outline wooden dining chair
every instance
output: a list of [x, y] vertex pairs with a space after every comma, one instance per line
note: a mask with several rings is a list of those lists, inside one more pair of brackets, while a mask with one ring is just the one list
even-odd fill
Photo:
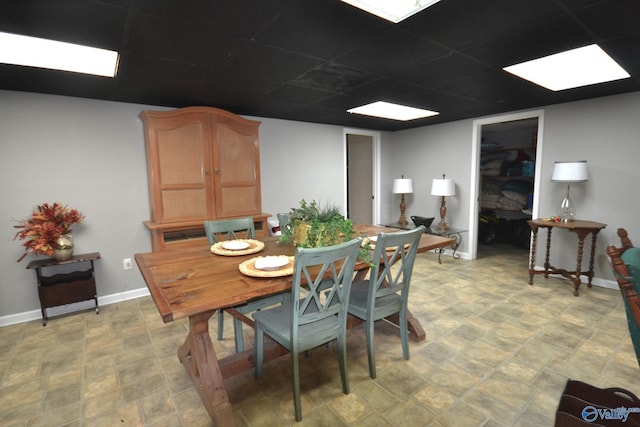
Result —
[[353, 282], [349, 299], [348, 313], [364, 320], [370, 377], [376, 379], [374, 341], [374, 325], [376, 321], [395, 314], [399, 315], [400, 334], [404, 360], [409, 360], [407, 312], [409, 290], [414, 263], [420, 238], [425, 230], [423, 225], [412, 230], [378, 234], [374, 243], [373, 266], [370, 271], [368, 280], [358, 280]]
[[640, 247], [634, 247], [631, 241], [628, 237], [627, 231], [623, 228], [618, 228], [617, 233], [621, 240], [621, 247], [619, 248], [613, 245], [609, 245], [606, 250], [613, 272], [619, 286], [625, 308], [629, 332], [639, 366], [640, 366]]
[[349, 394], [346, 352], [346, 327], [348, 298], [361, 239], [360, 238], [341, 244], [317, 248], [296, 248], [290, 300], [279, 307], [267, 309], [252, 314], [255, 324], [255, 374], [257, 379], [262, 376], [264, 359], [264, 334], [268, 335], [281, 345], [290, 351], [292, 379], [296, 422], [302, 420], [300, 396], [299, 354], [337, 339], [341, 379], [344, 393]]
[[[221, 241], [237, 239], [255, 239], [256, 237], [254, 221], [252, 217], [244, 217], [224, 220], [208, 221], [204, 222], [205, 231], [209, 244], [212, 245]], [[284, 294], [278, 294], [258, 299], [241, 306], [234, 307], [234, 310], [242, 314], [246, 314], [272, 305], [281, 304], [286, 297]], [[234, 322], [234, 332], [236, 352], [240, 352], [244, 351], [244, 342], [242, 321], [233, 316]], [[223, 340], [224, 322], [224, 310], [219, 310], [217, 315], [218, 321], [218, 332], [217, 336], [219, 340]]]

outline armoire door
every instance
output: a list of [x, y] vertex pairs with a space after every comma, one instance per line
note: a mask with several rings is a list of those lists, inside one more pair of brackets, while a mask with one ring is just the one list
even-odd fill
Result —
[[219, 218], [261, 214], [261, 196], [258, 130], [260, 122], [248, 120], [237, 116], [217, 116], [213, 125], [214, 133], [213, 155], [214, 175], [214, 196], [216, 208], [216, 216]]
[[141, 116], [146, 126], [148, 169], [152, 221], [156, 223], [166, 223], [186, 220], [207, 219], [215, 216], [213, 210], [213, 174], [211, 146], [211, 124], [207, 114], [196, 112], [153, 112], [145, 111]]

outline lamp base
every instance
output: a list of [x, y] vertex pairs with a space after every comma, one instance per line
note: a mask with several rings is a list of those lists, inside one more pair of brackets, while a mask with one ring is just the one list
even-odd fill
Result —
[[449, 227], [445, 220], [447, 210], [445, 202], [445, 198], [443, 195], [441, 201], [440, 212], [441, 220], [437, 226], [438, 231], [439, 230], [445, 230], [449, 229]]
[[568, 183], [567, 191], [566, 195], [562, 201], [560, 207], [559, 217], [561, 222], [565, 223], [574, 221], [575, 217], [575, 211], [574, 204], [570, 196], [570, 183]]
[[403, 193], [401, 196], [400, 212], [401, 212], [400, 218], [398, 220], [398, 224], [402, 226], [407, 226], [408, 222], [405, 216], [406, 204], [405, 200], [405, 196]]

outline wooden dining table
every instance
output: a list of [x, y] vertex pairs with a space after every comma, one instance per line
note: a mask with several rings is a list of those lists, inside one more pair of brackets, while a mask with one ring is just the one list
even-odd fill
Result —
[[[235, 422], [224, 379], [254, 367], [254, 348], [218, 359], [209, 332], [209, 320], [218, 310], [223, 309], [251, 325], [252, 321], [233, 309], [255, 299], [288, 291], [291, 287], [291, 276], [273, 277], [255, 277], [242, 274], [238, 265], [257, 256], [295, 255], [294, 245], [278, 243], [277, 237], [270, 237], [262, 240], [265, 248], [258, 253], [238, 256], [225, 256], [213, 254], [208, 245], [195, 245], [166, 251], [135, 254], [135, 259], [162, 319], [165, 323], [189, 317], [189, 332], [184, 343], [178, 349], [178, 357], [191, 379], [208, 413], [216, 426], [234, 426]], [[417, 252], [424, 252], [452, 245], [454, 239], [430, 234], [422, 234]], [[391, 228], [358, 224], [354, 227], [359, 235], [374, 236], [382, 232], [398, 232]], [[281, 356], [288, 351], [273, 341], [265, 342], [265, 361]], [[411, 338], [417, 340], [425, 340], [425, 333], [418, 320], [409, 314], [408, 319]], [[355, 266], [356, 274], [363, 278], [370, 267], [367, 263], [359, 261]], [[349, 324], [358, 322], [354, 317]], [[389, 320], [399, 322], [397, 317]]]

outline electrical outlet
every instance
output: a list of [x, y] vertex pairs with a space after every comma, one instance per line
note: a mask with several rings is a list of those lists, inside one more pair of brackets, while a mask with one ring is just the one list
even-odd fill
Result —
[[123, 268], [124, 270], [128, 270], [132, 269], [132, 259], [130, 258], [127, 258], [123, 259]]

